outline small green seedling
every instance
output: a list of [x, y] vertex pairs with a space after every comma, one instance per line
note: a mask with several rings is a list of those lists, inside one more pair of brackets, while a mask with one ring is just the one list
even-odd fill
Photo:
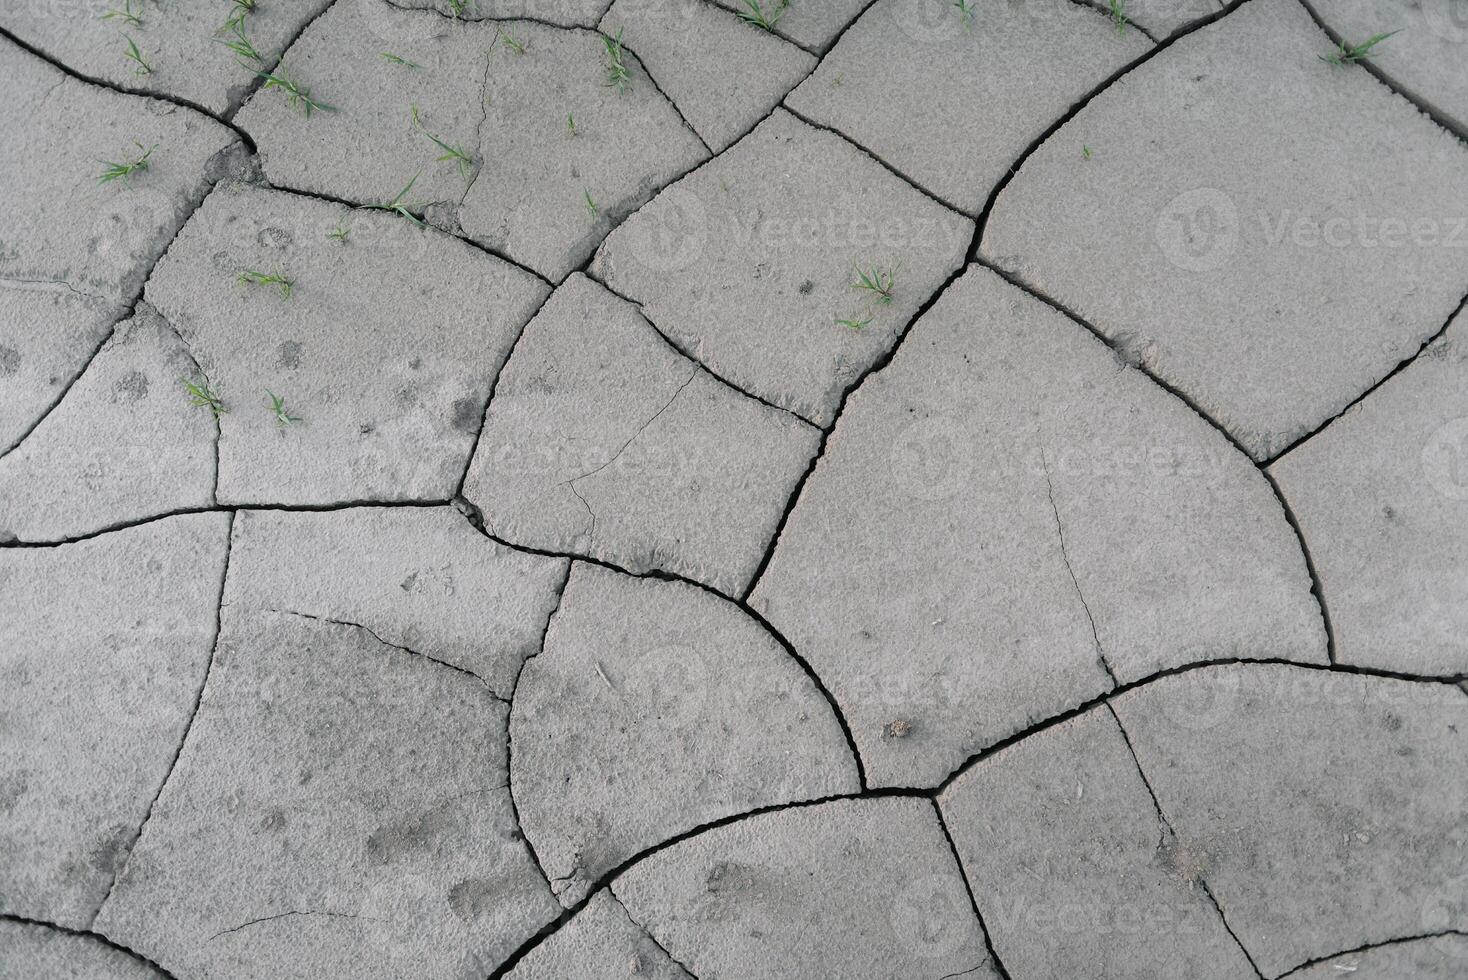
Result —
[[282, 298], [287, 299], [291, 298], [294, 281], [278, 273], [265, 273], [254, 270], [242, 270], [237, 274], [236, 283], [243, 286], [254, 286], [259, 285], [276, 286]]
[[1088, 147], [1090, 146], [1083, 145], [1082, 152], [1083, 159], [1088, 160], [1092, 159], [1093, 155], [1093, 151]]
[[630, 73], [624, 61], [624, 52], [622, 44], [622, 31], [620, 28], [615, 38], [603, 35], [602, 39], [608, 61], [608, 79], [606, 84], [610, 87], [616, 88], [618, 92], [625, 92], [630, 83]]
[[1116, 27], [1119, 34], [1125, 34], [1129, 19], [1126, 13], [1125, 8], [1126, 0], [1110, 0], [1109, 4], [1111, 20]]
[[207, 407], [216, 418], [228, 411], [219, 395], [213, 388], [207, 376], [201, 373], [197, 381], [181, 377], [180, 381], [191, 398], [191, 405], [198, 407]]
[[435, 162], [442, 162], [452, 160], [457, 163], [461, 175], [465, 180], [469, 180], [469, 169], [472, 165], [472, 160], [462, 149], [448, 144], [428, 131], [423, 125], [416, 105], [411, 105], [411, 113], [414, 126], [444, 152]]
[[588, 188], [584, 192], [584, 199], [585, 205], [592, 219], [596, 220], [599, 214], [599, 210], [590, 193]]
[[404, 199], [421, 175], [420, 170], [393, 199], [385, 204], [371, 204], [361, 205], [360, 209], [389, 211], [407, 219], [414, 224], [420, 227], [424, 227], [425, 223], [412, 213]]
[[154, 69], [142, 53], [133, 39], [124, 32], [123, 36], [128, 44], [123, 56], [136, 63], [133, 69], [134, 74], [141, 77], [152, 73]]
[[569, 112], [566, 118], [567, 129], [569, 133], [573, 137], [577, 135], [577, 128], [573, 116]]
[[447, 0], [447, 4], [452, 14], [455, 18], [459, 18], [463, 15], [466, 5], [466, 0]]
[[348, 240], [349, 230], [344, 227], [339, 220], [334, 229], [326, 234], [329, 239], [337, 242], [344, 243]]
[[790, 5], [790, 0], [772, 0], [776, 5], [772, 13], [768, 15], [764, 13], [762, 0], [744, 0], [746, 9], [735, 11], [744, 21], [772, 33], [775, 27]]
[[246, 16], [255, 10], [257, 0], [233, 0], [231, 11], [222, 28], [228, 30], [242, 28]]
[[879, 270], [875, 266], [868, 270], [853, 265], [858, 281], [851, 284], [852, 288], [860, 289], [868, 292], [875, 301], [884, 305], [892, 303], [894, 296], [895, 277], [901, 265], [884, 270]]
[[496, 32], [497, 36], [503, 43], [508, 48], [518, 55], [525, 55], [527, 48], [526, 43], [516, 38], [508, 32], [497, 27]]
[[966, 29], [970, 29], [974, 18], [974, 9], [972, 0], [952, 0], [952, 5], [957, 8], [960, 14], [961, 20]]
[[299, 105], [304, 106], [304, 114], [308, 118], [313, 110], [328, 111], [335, 111], [334, 107], [313, 99], [309, 89], [302, 87], [289, 77], [283, 61], [274, 72], [255, 70], [256, 76], [265, 80], [263, 89], [278, 88], [285, 92], [290, 106], [294, 108]]
[[1319, 56], [1321, 60], [1337, 67], [1358, 63], [1367, 59], [1371, 56], [1372, 50], [1376, 45], [1399, 32], [1398, 29], [1388, 32], [1375, 35], [1359, 45], [1351, 46], [1343, 41], [1339, 50], [1329, 55]]
[[253, 61], [258, 64], [264, 64], [264, 58], [253, 45], [248, 38], [245, 32], [243, 20], [230, 23], [226, 25], [233, 37], [214, 37], [215, 42], [222, 44], [235, 53], [241, 65], [254, 70], [247, 62]]
[[125, 0], [123, 9], [110, 8], [101, 15], [99, 19], [108, 20], [119, 20], [130, 26], [141, 27], [142, 23], [141, 16], [133, 11], [131, 0]]
[[118, 162], [99, 160], [106, 168], [99, 177], [98, 184], [110, 182], [119, 179], [130, 189], [131, 185], [130, 179], [133, 174], [148, 169], [150, 155], [157, 147], [157, 143], [146, 149], [135, 139], [134, 144], [140, 152], [139, 156], [135, 159]]
[[276, 395], [267, 389], [266, 392], [271, 402], [271, 411], [275, 415], [278, 425], [283, 427], [302, 422], [303, 418], [288, 413], [283, 397]]
[[388, 52], [382, 52], [381, 56], [390, 63], [413, 69], [420, 69], [421, 65], [392, 53]]
[[861, 330], [872, 322], [872, 316], [867, 316], [861, 319], [854, 318], [836, 318], [835, 323], [853, 330]]

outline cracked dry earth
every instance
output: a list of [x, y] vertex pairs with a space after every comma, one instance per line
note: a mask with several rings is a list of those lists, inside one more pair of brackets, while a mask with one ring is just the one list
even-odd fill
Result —
[[[0, 978], [216, 978], [1107, 980], [1450, 980], [1468, 969], [1468, 0], [991, 0], [765, 0], [761, 30], [744, 0], [14, 0], [0, 7], [0, 604]], [[1326, 59], [1389, 30], [1363, 59]]]

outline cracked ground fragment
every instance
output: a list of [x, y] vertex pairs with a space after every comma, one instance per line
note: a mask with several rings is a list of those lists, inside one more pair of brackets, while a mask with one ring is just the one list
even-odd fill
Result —
[[[418, 173], [405, 201], [416, 213], [431, 203], [442, 205], [468, 237], [558, 282], [585, 261], [610, 228], [658, 189], [707, 157], [707, 151], [629, 54], [624, 59], [631, 76], [625, 91], [609, 86], [603, 38], [585, 29], [563, 30], [529, 22], [470, 22], [448, 19], [430, 11], [402, 11], [375, 0], [355, 0], [327, 11], [291, 49], [288, 60], [337, 110], [306, 117], [273, 91], [260, 92], [241, 111], [239, 123], [257, 137], [265, 172], [273, 184], [365, 203], [388, 202]], [[428, 133], [468, 156], [473, 162], [435, 161], [444, 153]], [[417, 65], [410, 67], [386, 61], [383, 50]], [[418, 106], [422, 129], [414, 127], [411, 107]], [[331, 79], [349, 79], [353, 83], [332, 88]], [[502, 32], [526, 49], [519, 54]]]
[[[795, 43], [816, 51], [824, 51], [846, 26], [859, 15], [870, 0], [818, 0], [814, 2], [794, 2], [786, 4], [784, 0], [758, 0], [757, 6], [767, 19], [779, 16], [775, 24], [777, 32]], [[751, 11], [750, 0], [708, 0], [732, 11], [747, 13]]]
[[[824, 427], [832, 421], [844, 391], [891, 349], [905, 323], [961, 263], [972, 234], [972, 223], [921, 194], [839, 136], [811, 127], [780, 109], [732, 148], [661, 193], [607, 238], [592, 264], [593, 276], [642, 305], [651, 320], [680, 348], [738, 387]], [[879, 275], [895, 272], [890, 303], [854, 288], [856, 266]], [[837, 323], [838, 318], [866, 323], [855, 328]]]
[[[0, 8], [0, 25], [24, 42], [80, 74], [117, 87], [181, 99], [222, 115], [234, 110], [258, 79], [254, 70], [272, 68], [282, 47], [308, 22], [329, 5], [329, 0], [294, 0], [290, 3], [261, 3], [253, 5], [241, 22], [244, 35], [264, 59], [245, 61], [221, 41], [238, 42], [238, 35], [224, 25], [235, 9], [220, 3], [155, 4], [131, 0], [89, 0], [83, 3], [8, 3]], [[129, 38], [135, 43], [151, 70], [142, 72], [138, 63], [127, 56]], [[139, 22], [131, 22], [110, 11], [130, 12]]]
[[1257, 980], [1248, 959], [1233, 940], [1159, 816], [1115, 719], [1103, 706], [1009, 746], [961, 776], [939, 796], [939, 802], [996, 951], [1014, 980], [1083, 977], [1187, 978], [1191, 980]]
[[44, 925], [0, 920], [0, 976], [28, 980], [164, 980], [164, 975], [141, 961], [92, 937], [65, 932]]
[[200, 710], [170, 780], [96, 924], [101, 932], [148, 954], [178, 976], [281, 977], [484, 976], [560, 912], [517, 829], [506, 780], [506, 706], [473, 677], [381, 642], [364, 629], [225, 605], [224, 627]]
[[669, 346], [633, 306], [578, 273], [563, 283], [528, 327], [497, 387], [463, 494], [481, 510], [489, 531], [521, 546], [600, 558], [636, 572], [663, 570], [690, 577], [732, 595], [741, 593], [754, 574], [783, 509], [818, 445], [818, 432], [802, 420], [737, 393]]
[[[185, 227], [147, 284], [147, 298], [179, 331], [222, 400], [218, 496], [221, 503], [310, 505], [355, 501], [447, 500], [454, 494], [478, 433], [486, 400], [519, 331], [548, 291], [529, 274], [442, 233], [387, 215], [351, 211], [335, 204], [242, 184], [226, 184], [213, 193]], [[292, 279], [288, 298], [274, 285], [241, 286], [236, 279], [243, 269]], [[272, 409], [271, 394], [284, 399], [284, 412], [301, 420], [284, 424]], [[349, 232], [345, 243], [326, 237], [338, 226]]]
[[515, 694], [512, 716], [513, 782], [525, 829], [563, 905], [574, 905], [600, 879], [640, 852], [708, 822], [758, 808], [858, 791], [858, 776], [841, 728], [817, 687], [767, 632], [738, 608], [691, 585], [633, 578], [590, 565], [576, 564], [541, 655], [528, 662]]
[[207, 411], [189, 408], [178, 379], [196, 376], [197, 368], [180, 338], [163, 319], [146, 310], [121, 323], [58, 405], [14, 451], [0, 458], [0, 540], [10, 537], [33, 541], [73, 537], [167, 512], [209, 506], [213, 500], [215, 424]]
[[1331, 44], [1296, 0], [1256, 0], [1180, 41], [1108, 88], [1036, 151], [997, 200], [980, 249], [985, 257], [1084, 318], [1152, 373], [1186, 394], [1262, 461], [1335, 414], [1438, 330], [1457, 306], [1468, 283], [1468, 149], [1363, 70], [1331, 67], [1320, 60]]
[[607, 890], [597, 893], [583, 909], [553, 936], [532, 951], [507, 975], [506, 980], [606, 980], [622, 976], [653, 980], [691, 980], [688, 973], [676, 964], [641, 927], [631, 920], [623, 906]]
[[932, 806], [925, 799], [879, 798], [837, 801], [757, 815], [703, 833], [654, 854], [624, 873], [612, 886], [616, 896], [667, 952], [697, 977], [798, 977], [821, 980], [861, 977], [926, 977], [961, 976], [993, 980], [982, 930], [974, 914], [962, 878]]
[[1468, 931], [1468, 725], [1468, 701], [1452, 685], [1403, 681], [1274, 665], [1211, 667], [1159, 680], [1118, 697], [1113, 703], [1163, 811], [1242, 944], [1270, 978], [1310, 960], [1389, 939], [1448, 929]]
[[1468, 521], [1468, 335], [1468, 313], [1461, 313], [1443, 335], [1407, 367], [1322, 431], [1272, 464], [1270, 468], [1300, 524], [1329, 605], [1338, 661], [1389, 670], [1435, 674], [1468, 674]]
[[627, 46], [634, 50], [663, 90], [714, 153], [721, 152], [756, 125], [780, 100], [816, 66], [816, 57], [777, 37], [741, 21], [737, 16], [705, 0], [618, 0], [600, 23], [602, 32], [613, 37], [623, 32]]
[[1397, 31], [1390, 39], [1371, 48], [1370, 61], [1398, 90], [1450, 122], [1461, 134], [1468, 134], [1468, 72], [1464, 71], [1465, 46], [1468, 42], [1468, 5], [1461, 0], [1312, 0], [1310, 6], [1324, 23], [1353, 47], [1382, 32]]
[[[131, 303], [143, 279], [194, 204], [205, 193], [217, 154], [236, 143], [233, 133], [200, 114], [149, 99], [118, 94], [71, 78], [0, 38], [0, 76], [5, 77], [7, 97], [0, 106], [0, 168], [8, 177], [0, 186], [0, 207], [7, 216], [0, 242], [0, 453], [10, 450], [62, 394]], [[147, 168], [124, 181], [97, 182], [106, 161], [134, 160], [156, 143]]]
[[483, 537], [451, 506], [427, 508], [357, 508], [321, 513], [242, 511], [236, 517], [231, 565], [241, 573], [232, 577], [226, 602], [242, 610], [291, 612], [321, 620], [356, 624], [384, 641], [473, 673], [501, 698], [509, 697], [524, 660], [539, 653], [544, 632], [566, 574], [568, 562], [509, 550]]
[[0, 551], [0, 732], [0, 912], [85, 928], [95, 913], [165, 777], [187, 725], [209, 660], [226, 545], [228, 516], [213, 514], [171, 518], [58, 548]]
[[1153, 44], [1136, 30], [1120, 34], [1105, 15], [1079, 4], [983, 2], [974, 11], [977, 24], [966, 25], [949, 0], [880, 0], [864, 13], [815, 71], [787, 100], [791, 109], [820, 124], [833, 127], [957, 209], [975, 216], [1016, 159], [1078, 100], [1119, 69], [1150, 49]]
[[1286, 975], [1291, 980], [1390, 980], [1461, 980], [1468, 967], [1468, 935], [1434, 936], [1387, 945], [1359, 952], [1347, 953]]
[[749, 599], [820, 674], [848, 717], [873, 786], [934, 786], [977, 750], [1102, 693], [1116, 680], [1125, 683], [1183, 663], [1220, 658], [1280, 657], [1324, 663], [1324, 630], [1301, 552], [1266, 481], [1216, 431], [1138, 372], [1122, 364], [1083, 328], [980, 267], [973, 267], [918, 322], [895, 360], [853, 394]]

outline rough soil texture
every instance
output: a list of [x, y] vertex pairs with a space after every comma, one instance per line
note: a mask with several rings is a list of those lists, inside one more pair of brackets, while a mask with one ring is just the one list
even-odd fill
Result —
[[51, 980], [1456, 980], [1468, 975], [1468, 63], [1467, 0], [214, 0], [0, 4], [0, 612], [0, 979]]

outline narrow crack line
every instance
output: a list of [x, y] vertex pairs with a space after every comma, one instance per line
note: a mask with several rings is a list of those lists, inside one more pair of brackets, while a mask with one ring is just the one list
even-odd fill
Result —
[[1442, 338], [1458, 317], [1468, 310], [1468, 292], [1439, 329], [1421, 343], [1417, 351], [1405, 358], [1379, 379], [1354, 398], [1341, 410], [1289, 444], [1284, 448], [1260, 464], [1265, 467], [1271, 467], [1299, 447], [1313, 439], [1363, 402], [1376, 391], [1419, 360], [1422, 355]]
[[202, 705], [203, 699], [215, 664], [222, 631], [222, 617], [233, 546], [235, 515], [231, 513], [227, 522], [224, 551], [217, 593], [212, 639], [204, 672], [195, 690], [189, 715], [171, 757], [168, 767], [153, 796], [138, 828], [121, 852], [123, 858], [115, 863], [111, 880], [102, 900], [92, 914], [87, 927], [92, 929], [126, 871], [159, 801], [178, 764]]
[[538, 872], [545, 881], [552, 896], [559, 903], [549, 875], [523, 823], [514, 787], [513, 744], [513, 726], [514, 700], [529, 661], [544, 652], [552, 622], [560, 611], [574, 562], [568, 561], [555, 596], [555, 602], [547, 618], [537, 649], [527, 655], [522, 661], [514, 679], [507, 704], [505, 723], [505, 754], [506, 788], [513, 819], [528, 853]]
[[[1365, 68], [1367, 72], [1385, 87], [1461, 142], [1468, 144], [1468, 132], [1449, 119], [1422, 97], [1397, 81], [1369, 57], [1355, 62], [1359, 66]], [[1338, 47], [1346, 46], [1344, 37], [1325, 22], [1317, 12], [1311, 0], [1300, 0], [1302, 6], [1322, 32]], [[1420, 9], [1426, 10], [1425, 5], [1418, 5]]]
[[[630, 53], [643, 72], [653, 89], [673, 110], [683, 124], [709, 155], [704, 162], [716, 156], [715, 152], [688, 119], [674, 100], [663, 90], [645, 61], [639, 56], [634, 48], [622, 42], [622, 49]], [[597, 32], [606, 42], [615, 40], [598, 28]]]
[[590, 524], [587, 533], [588, 541], [594, 541], [596, 528], [596, 515], [589, 503], [582, 494], [578, 491], [573, 482], [568, 482], [566, 485], [570, 491], [582, 504], [590, 518]]
[[465, 464], [455, 488], [454, 496], [457, 501], [463, 499], [464, 490], [487, 425], [487, 418], [500, 384], [509, 368], [515, 353], [529, 330], [530, 326], [543, 310], [557, 290], [546, 281], [547, 290], [545, 295], [526, 320], [520, 326], [516, 336], [492, 380], [480, 413], [480, 424], [474, 435]]
[[233, 927], [218, 932], [209, 937], [205, 942], [211, 942], [225, 935], [235, 933], [258, 924], [295, 916], [321, 916], [357, 920], [363, 920], [380, 922], [385, 920], [371, 917], [326, 910], [289, 910], [254, 919]]
[[818, 122], [786, 104], [789, 93], [780, 102], [780, 107], [803, 123], [812, 128], [834, 135], [848, 145], [875, 162], [894, 176], [933, 202], [961, 217], [968, 221], [973, 221], [975, 217], [929, 189], [912, 177], [891, 164], [871, 150], [835, 127]]
[[[764, 32], [818, 59], [824, 56], [818, 48], [798, 41], [783, 31], [776, 25], [772, 30]], [[737, 19], [739, 23], [745, 25], [751, 30], [763, 31], [763, 29], [742, 20], [735, 11], [712, 0], [702, 0], [703, 5]]]
[[936, 786], [934, 793], [940, 793], [975, 766], [1034, 735], [1067, 722], [1123, 695], [1171, 677], [1214, 668], [1236, 666], [1248, 669], [1272, 666], [1281, 666], [1299, 670], [1443, 686], [1455, 686], [1468, 679], [1468, 675], [1422, 675], [1347, 664], [1325, 664], [1293, 661], [1281, 658], [1252, 659], [1234, 657], [1192, 662], [1162, 669], [1144, 677], [1125, 682], [1115, 689], [1082, 702], [1070, 708], [1038, 721], [977, 751], [958, 766]]
[[608, 889], [609, 895], [622, 911], [629, 922], [642, 932], [653, 945], [685, 974], [693, 980], [698, 980], [697, 974], [685, 963], [676, 957], [654, 934], [651, 929], [633, 916], [625, 901], [616, 893], [615, 888], [609, 884]]
[[[267, 70], [272, 72], [283, 63], [289, 51], [315, 23], [336, 6], [338, 0], [332, 0], [315, 15], [307, 19], [279, 48], [279, 54], [269, 65]], [[221, 121], [243, 134], [245, 132], [234, 124], [233, 119], [253, 97], [263, 90], [267, 80], [257, 75], [250, 83], [246, 91], [224, 115]], [[252, 152], [257, 148], [251, 138], [249, 145]]]
[[[1110, 11], [1109, 7], [1100, 0], [1069, 0], [1072, 4], [1086, 10], [1104, 15], [1109, 15]], [[1159, 44], [1162, 40], [1150, 30], [1127, 18], [1125, 27], [1136, 31], [1154, 44]]]
[[[932, 807], [949, 848], [970, 903], [971, 908], [983, 936], [987, 955], [987, 959], [965, 973], [973, 973], [987, 962], [991, 962], [999, 976], [1005, 980], [1011, 980], [1011, 976], [998, 955], [993, 942], [993, 938], [979, 908], [974, 892], [955, 842], [935, 794], [928, 796], [928, 801]], [[948, 975], [952, 977], [965, 975], [964, 973]], [[950, 980], [947, 976], [941, 980]]]
[[233, 513], [244, 510], [296, 513], [321, 513], [360, 508], [415, 508], [419, 509], [454, 506], [456, 501], [451, 498], [406, 501], [362, 499], [319, 504], [234, 503], [223, 505], [178, 508], [140, 518], [114, 523], [83, 534], [39, 541], [15, 540], [0, 542], [0, 550], [11, 548], [57, 548], [80, 543], [106, 535], [182, 516], [211, 513]]
[[77, 287], [65, 279], [55, 278], [48, 278], [36, 279], [17, 277], [0, 277], [0, 286], [11, 285], [23, 288], [27, 286], [63, 286], [70, 292], [81, 297], [107, 303], [112, 302], [109, 298], [101, 294], [88, 292]]
[[1360, 946], [1331, 953], [1308, 960], [1279, 975], [1275, 980], [1284, 980], [1310, 968], [1337, 958], [1364, 953], [1380, 948], [1450, 937], [1461, 937], [1468, 938], [1468, 931], [1449, 928], [1440, 931], [1410, 935], [1367, 943]]
[[461, 209], [484, 169], [483, 146], [483, 131], [488, 119], [488, 88], [493, 56], [494, 47], [485, 51], [485, 67], [481, 82], [479, 96], [481, 112], [481, 119], [476, 127], [474, 171], [467, 183], [458, 203]]
[[1101, 643], [1094, 616], [1076, 575], [1070, 559], [1063, 525], [1055, 499], [1052, 480], [1045, 448], [1042, 441], [1040, 448], [1042, 467], [1047, 486], [1047, 495], [1054, 518], [1062, 559], [1073, 585], [1074, 590], [1085, 611], [1093, 638], [1098, 659], [1112, 681], [1113, 689], [1119, 685], [1119, 681], [1107, 658]]
[[122, 954], [155, 971], [167, 980], [177, 980], [176, 976], [155, 961], [101, 933], [88, 929], [79, 929], [49, 921], [8, 913], [0, 912], [0, 922], [9, 922], [14, 924], [44, 928], [69, 936], [93, 941], [109, 949]]
[[133, 88], [82, 73], [39, 48], [22, 39], [5, 27], [0, 26], [0, 36], [25, 52], [41, 60], [71, 79], [127, 96], [153, 100], [198, 113], [234, 133], [253, 155], [256, 151], [256, 144], [248, 133], [231, 122], [229, 116], [223, 116], [191, 100], [162, 92]]
[[[537, 25], [544, 28], [565, 32], [597, 33], [597, 27], [579, 23], [570, 24], [557, 22], [533, 15], [521, 13], [510, 16], [480, 16], [476, 10], [473, 16], [458, 15], [444, 12], [435, 6], [425, 7], [408, 7], [394, 0], [382, 0], [386, 5], [411, 14], [435, 17], [450, 24], [461, 24], [470, 25], [485, 24], [496, 25], [510, 23], [524, 23]], [[598, 22], [606, 13], [606, 9], [597, 18]], [[611, 7], [609, 1], [605, 7]]]
[[[1153, 785], [1140, 761], [1129, 733], [1112, 704], [1107, 700], [1105, 707], [1119, 730], [1139, 776], [1151, 799], [1159, 824], [1160, 835], [1157, 850], [1161, 852], [1168, 837], [1176, 838], [1177, 834], [1172, 823], [1166, 815]], [[1196, 879], [1201, 889], [1215, 909], [1223, 926], [1240, 950], [1260, 980], [1265, 980], [1263, 975], [1252, 956], [1229, 924], [1221, 906], [1211, 890], [1201, 871]]]
[[383, 647], [417, 657], [465, 676], [482, 685], [490, 696], [502, 703], [508, 705], [508, 699], [498, 694], [484, 678], [471, 670], [400, 644], [394, 643], [385, 639], [370, 627], [363, 624], [295, 610], [275, 608], [264, 608], [264, 612], [279, 615], [289, 616], [333, 626], [351, 629], [365, 633]]
[[[218, 507], [218, 497], [221, 463], [222, 420], [219, 414], [211, 411], [210, 415], [214, 432], [213, 447], [213, 470], [211, 484], [210, 503], [211, 507]], [[143, 301], [138, 305], [146, 307], [148, 312], [164, 324], [178, 341], [198, 376], [202, 377], [206, 375], [198, 358], [189, 342], [163, 312]]]
[[807, 808], [840, 801], [886, 798], [931, 799], [931, 792], [885, 788], [864, 790], [858, 793], [840, 794], [813, 799], [772, 804], [712, 820], [678, 833], [633, 855], [592, 883], [579, 901], [564, 909], [559, 916], [523, 943], [490, 973], [487, 980], [500, 980], [513, 970], [524, 958], [559, 932], [561, 928], [583, 910], [600, 891], [611, 889], [624, 874], [654, 855], [707, 832], [771, 813]]
[[1145, 363], [1134, 363], [1097, 327], [1081, 315], [1035, 288], [1023, 279], [981, 258], [974, 260], [973, 264], [993, 272], [1006, 282], [1082, 327], [1097, 340], [1144, 377], [1179, 401], [1228, 442], [1264, 479], [1271, 489], [1283, 516], [1296, 539], [1321, 617], [1328, 659], [1333, 663], [1337, 662], [1336, 643], [1322, 582], [1301, 526], [1293, 510], [1266, 464], [1254, 458], [1233, 434], [1182, 390], [1156, 374]]
[[587, 270], [585, 275], [613, 295], [636, 308], [639, 315], [658, 338], [676, 353], [695, 364], [713, 379], [739, 395], [782, 413], [815, 428], [820, 428], [814, 421], [789, 408], [774, 403], [735, 383], [717, 372], [670, 336], [651, 318], [642, 302], [619, 291], [597, 275], [593, 270]]
[[976, 219], [977, 227], [976, 234], [968, 256], [970, 262], [978, 259], [980, 245], [990, 217], [998, 199], [1027, 161], [1039, 148], [1099, 96], [1124, 77], [1159, 55], [1184, 38], [1226, 17], [1250, 0], [1231, 0], [1218, 10], [1195, 21], [1156, 43], [1153, 47], [1119, 68], [1095, 86], [1058, 117], [1025, 148], [1010, 166], [1003, 177], [991, 189], [987, 200]]
[[[29, 426], [20, 433], [9, 447], [0, 452], [0, 461], [19, 449], [40, 427], [62, 403], [73, 388], [92, 366], [98, 356], [116, 334], [117, 326], [132, 315], [132, 307], [123, 310], [103, 333], [74, 376], [63, 386], [54, 399]], [[141, 299], [141, 287], [137, 298]]]
[[[426, 233], [430, 230], [450, 240], [456, 241], [505, 263], [534, 278], [551, 289], [557, 285], [545, 276], [494, 248], [463, 235], [447, 231], [439, 226], [425, 223], [419, 230]], [[292, 186], [273, 183], [267, 179], [257, 186], [281, 193], [317, 200], [357, 210], [372, 210], [377, 202], [363, 203], [323, 192], [307, 190]], [[416, 218], [422, 219], [422, 213], [415, 213]]]
[[640, 425], [637, 429], [609, 459], [591, 470], [562, 482], [575, 492], [574, 484], [578, 481], [589, 478], [610, 466], [672, 405], [699, 373], [700, 367], [695, 363], [689, 377], [680, 384], [669, 399], [648, 419]]

